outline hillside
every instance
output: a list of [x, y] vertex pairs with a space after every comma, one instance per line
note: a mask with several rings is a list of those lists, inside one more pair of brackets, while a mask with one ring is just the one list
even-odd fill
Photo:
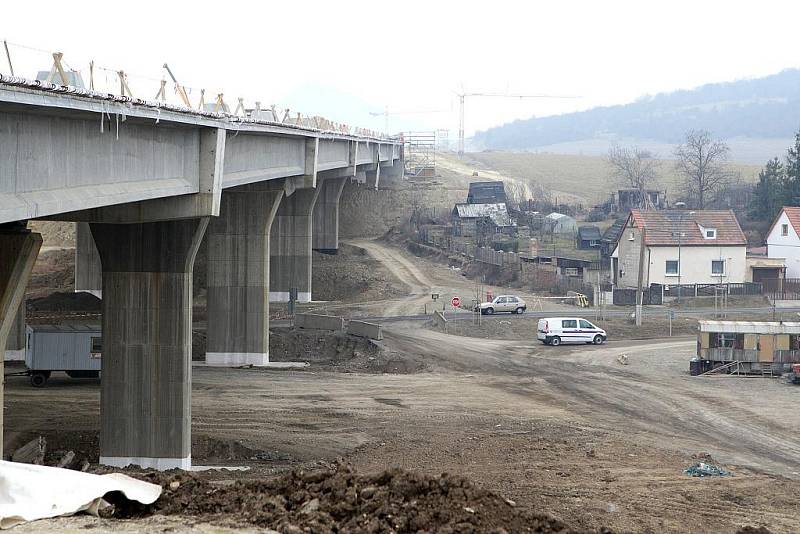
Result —
[[[515, 180], [526, 184], [530, 190], [535, 192], [541, 187], [550, 194], [553, 200], [570, 203], [580, 203], [589, 205], [608, 199], [608, 194], [619, 187], [609, 178], [610, 170], [605, 157], [556, 154], [538, 154], [523, 152], [496, 152], [467, 153], [462, 161], [451, 153], [437, 154], [437, 165], [441, 172], [458, 170], [472, 181], [483, 179], [494, 179]], [[656, 187], [666, 191], [669, 199], [676, 195], [680, 181], [674, 170], [675, 161], [661, 159]], [[731, 168], [739, 173], [743, 182], [755, 182], [761, 166], [731, 163]], [[472, 171], [478, 171], [480, 178], [471, 178]]]
[[762, 163], [780, 152], [800, 126], [800, 69], [790, 69], [767, 77], [706, 85], [693, 89], [648, 96], [630, 104], [595, 108], [587, 111], [518, 121], [476, 133], [472, 146], [490, 149], [546, 149], [554, 151], [597, 153], [613, 141], [653, 146], [660, 155], [670, 157], [669, 145], [677, 144], [688, 129], [706, 128], [717, 137], [729, 140], [740, 140], [731, 143], [735, 160]]

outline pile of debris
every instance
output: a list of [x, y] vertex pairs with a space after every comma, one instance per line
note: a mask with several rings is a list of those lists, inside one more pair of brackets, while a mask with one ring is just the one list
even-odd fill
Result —
[[725, 476], [731, 476], [733, 474], [723, 468], [713, 464], [703, 462], [699, 462], [694, 464], [685, 470], [684, 469], [684, 474], [694, 477]]
[[254, 525], [285, 533], [313, 532], [318, 533], [347, 532], [475, 532], [566, 533], [575, 531], [554, 518], [518, 509], [514, 502], [482, 489], [462, 478], [445, 474], [437, 478], [415, 474], [399, 469], [392, 469], [376, 475], [360, 475], [347, 465], [339, 464], [334, 469], [316, 472], [292, 472], [277, 479], [240, 481], [227, 485], [218, 485], [186, 473], [172, 474], [152, 472], [134, 476], [160, 485], [165, 489], [161, 497], [149, 506], [122, 500], [115, 502], [114, 518], [142, 517], [154, 514], [190, 516], [231, 526]]

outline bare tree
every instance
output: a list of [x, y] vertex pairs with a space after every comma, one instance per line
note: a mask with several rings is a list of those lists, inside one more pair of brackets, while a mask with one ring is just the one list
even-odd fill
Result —
[[507, 204], [514, 209], [518, 209], [529, 200], [529, 196], [526, 185], [524, 183], [513, 180], [504, 181], [504, 186], [506, 194]]
[[650, 152], [636, 147], [624, 148], [614, 144], [608, 151], [607, 161], [611, 167], [611, 173], [614, 179], [621, 185], [638, 191], [638, 203], [641, 208], [647, 208], [647, 190], [654, 185], [657, 179], [657, 174], [659, 163]]
[[705, 130], [689, 130], [686, 134], [685, 141], [676, 148], [675, 153], [677, 159], [676, 170], [683, 176], [685, 193], [697, 209], [704, 209], [706, 204], [717, 191], [731, 181], [733, 176], [725, 166], [729, 153], [729, 148], [726, 143], [712, 139], [711, 133]]

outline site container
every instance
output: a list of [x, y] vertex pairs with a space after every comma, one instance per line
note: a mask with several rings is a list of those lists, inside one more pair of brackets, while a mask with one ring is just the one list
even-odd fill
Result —
[[54, 325], [27, 325], [27, 334], [26, 365], [30, 373], [32, 385], [39, 387], [44, 386], [52, 371], [61, 371], [73, 378], [97, 378], [101, 369], [102, 338], [100, 325], [89, 323], [73, 323]]

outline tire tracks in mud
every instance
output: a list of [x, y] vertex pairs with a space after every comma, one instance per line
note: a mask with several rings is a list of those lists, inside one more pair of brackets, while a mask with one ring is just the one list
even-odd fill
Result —
[[[794, 478], [800, 478], [800, 442], [795, 428], [770, 414], [761, 413], [748, 404], [747, 399], [739, 399], [729, 394], [714, 396], [703, 380], [654, 370], [650, 373], [567, 359], [581, 351], [592, 361], [593, 352], [616, 350], [604, 347], [587, 347], [561, 353], [566, 359], [556, 359], [550, 350], [513, 341], [486, 340], [449, 335], [428, 330], [412, 332], [388, 329], [387, 344], [399, 350], [421, 355], [433, 366], [461, 373], [480, 373], [488, 386], [530, 398], [533, 403], [554, 405], [592, 424], [624, 434], [649, 444], [687, 451], [711, 450], [724, 461]], [[673, 351], [683, 346], [690, 347], [693, 342], [655, 341], [648, 343], [626, 344], [625, 351]]]

